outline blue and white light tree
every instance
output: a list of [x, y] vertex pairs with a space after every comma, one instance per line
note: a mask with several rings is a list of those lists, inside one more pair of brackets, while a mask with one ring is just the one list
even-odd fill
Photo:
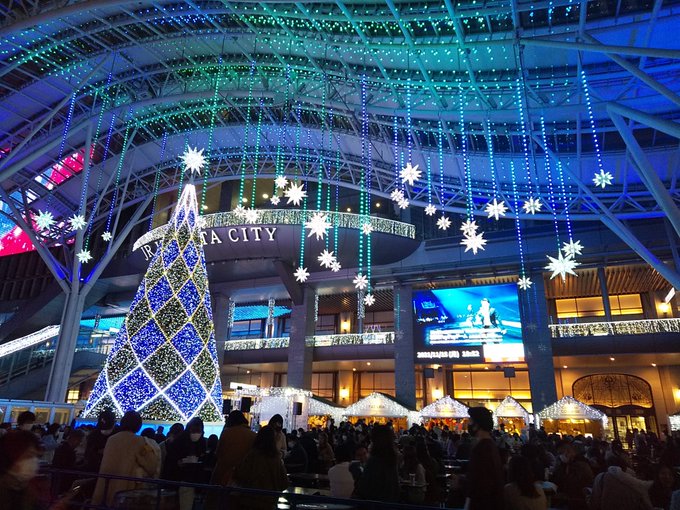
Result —
[[[206, 267], [201, 239], [195, 186], [190, 183], [185, 186], [162, 241], [141, 283], [106, 363], [95, 384], [84, 413], [84, 417], [93, 417], [107, 407], [120, 415], [128, 410], [138, 410], [144, 419], [166, 421], [184, 421], [196, 416], [206, 421], [217, 421], [221, 419], [221, 397], [222, 393]], [[188, 169], [194, 170], [185, 159]]]

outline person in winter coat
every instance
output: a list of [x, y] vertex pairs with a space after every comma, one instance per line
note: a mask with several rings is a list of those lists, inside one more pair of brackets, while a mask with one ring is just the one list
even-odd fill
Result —
[[653, 510], [649, 494], [649, 489], [652, 483], [651, 481], [644, 481], [627, 472], [622, 466], [622, 462], [617, 460], [614, 455], [607, 458], [608, 469], [596, 477], [593, 483], [590, 505], [590, 509], [595, 510]]

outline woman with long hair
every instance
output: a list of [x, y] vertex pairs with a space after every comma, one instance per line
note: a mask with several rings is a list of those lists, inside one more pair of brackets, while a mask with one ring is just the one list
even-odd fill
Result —
[[546, 497], [539, 482], [536, 481], [535, 474], [529, 459], [520, 455], [516, 455], [509, 460], [508, 479], [509, 483], [504, 486], [505, 510], [546, 510], [548, 507]]

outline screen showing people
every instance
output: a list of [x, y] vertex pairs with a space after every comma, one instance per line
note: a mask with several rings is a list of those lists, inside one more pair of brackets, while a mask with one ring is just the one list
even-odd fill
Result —
[[413, 296], [414, 322], [414, 336], [417, 343], [416, 356], [421, 362], [428, 362], [432, 360], [459, 360], [466, 363], [483, 362], [524, 361], [524, 355], [517, 289], [515, 284], [498, 285], [414, 291]]

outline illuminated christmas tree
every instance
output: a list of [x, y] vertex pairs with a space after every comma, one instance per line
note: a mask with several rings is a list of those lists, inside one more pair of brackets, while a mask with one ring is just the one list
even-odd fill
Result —
[[201, 240], [195, 186], [188, 183], [183, 191], [171, 222], [138, 290], [104, 367], [95, 384], [84, 413], [84, 417], [96, 417], [101, 410], [108, 408], [121, 415], [128, 410], [138, 410], [146, 420], [184, 421], [196, 416], [206, 421], [217, 421], [221, 419], [221, 386], [205, 260]]

